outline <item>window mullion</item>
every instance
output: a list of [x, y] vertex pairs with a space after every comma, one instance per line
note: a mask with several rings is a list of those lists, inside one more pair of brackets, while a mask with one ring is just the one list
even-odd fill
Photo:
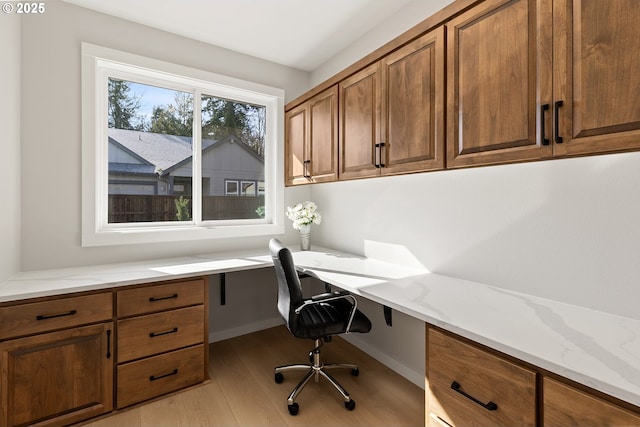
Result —
[[202, 208], [203, 204], [202, 195], [202, 132], [202, 95], [201, 91], [196, 89], [194, 92], [193, 109], [193, 148], [192, 177], [192, 219], [197, 227], [202, 225]]

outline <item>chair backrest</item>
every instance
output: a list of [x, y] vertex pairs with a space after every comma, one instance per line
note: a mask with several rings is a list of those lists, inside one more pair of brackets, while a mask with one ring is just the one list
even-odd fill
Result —
[[297, 330], [298, 324], [298, 315], [293, 311], [303, 303], [303, 298], [300, 280], [296, 270], [292, 255], [288, 248], [284, 247], [280, 241], [274, 238], [270, 240], [269, 248], [273, 261], [276, 273], [278, 284], [278, 296], [277, 307], [287, 326], [291, 332]]

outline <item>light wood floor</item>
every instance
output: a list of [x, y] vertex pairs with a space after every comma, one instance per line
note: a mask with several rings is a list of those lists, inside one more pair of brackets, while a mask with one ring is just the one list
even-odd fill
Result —
[[331, 373], [349, 392], [356, 403], [355, 411], [347, 411], [339, 393], [322, 378], [319, 383], [311, 381], [297, 398], [300, 408], [298, 415], [292, 416], [288, 413], [286, 400], [289, 393], [303, 375], [302, 371], [289, 373], [282, 384], [275, 384], [273, 370], [276, 365], [308, 362], [307, 354], [314, 343], [310, 340], [296, 339], [282, 326], [211, 344], [210, 353], [210, 383], [86, 424], [90, 427], [159, 427], [234, 426], [424, 426], [424, 391], [339, 337], [323, 346], [323, 360], [328, 363], [335, 362], [357, 363], [361, 374], [354, 378], [348, 370], [335, 370]]

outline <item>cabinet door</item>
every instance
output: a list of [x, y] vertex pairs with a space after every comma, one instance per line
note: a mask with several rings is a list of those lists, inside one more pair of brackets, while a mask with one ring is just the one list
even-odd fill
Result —
[[9, 426], [20, 426], [37, 422], [43, 426], [55, 426], [71, 424], [112, 410], [113, 394], [113, 344], [112, 323], [105, 323], [7, 341], [0, 344], [0, 425]]
[[309, 130], [308, 161], [308, 171], [313, 182], [320, 182], [333, 181], [337, 179], [338, 161], [338, 89], [336, 85], [311, 99], [308, 103]]
[[452, 168], [538, 159], [552, 156], [552, 144], [544, 145], [550, 137], [550, 110], [543, 109], [551, 103], [552, 55], [552, 0], [488, 0], [447, 23], [447, 167]]
[[640, 414], [635, 414], [612, 403], [603, 400], [555, 380], [545, 377], [543, 381], [543, 408], [544, 420], [543, 425], [547, 427], [556, 426], [636, 426], [640, 425]]
[[555, 154], [582, 154], [636, 149], [640, 148], [640, 94], [640, 32], [637, 27], [640, 20], [640, 2], [633, 0], [602, 1], [598, 0], [563, 0], [554, 2], [555, 42], [554, 51], [555, 57], [554, 100], [563, 102], [558, 111], [558, 135], [563, 140], [555, 146]]
[[386, 145], [382, 146], [383, 160], [382, 174], [389, 174], [444, 169], [444, 27], [440, 27], [401, 49], [382, 59], [382, 79], [383, 83], [382, 110], [383, 124], [382, 141]]
[[380, 115], [381, 111], [380, 90], [380, 63], [378, 62], [342, 81], [339, 86], [340, 100], [340, 166], [339, 179], [348, 179], [375, 176], [379, 175], [379, 167], [380, 161], [378, 155], [379, 150], [376, 146], [380, 141]]
[[305, 103], [285, 113], [286, 134], [285, 149], [285, 185], [292, 185], [308, 183], [306, 168], [307, 168], [306, 160], [309, 135], [307, 126], [308, 104]]

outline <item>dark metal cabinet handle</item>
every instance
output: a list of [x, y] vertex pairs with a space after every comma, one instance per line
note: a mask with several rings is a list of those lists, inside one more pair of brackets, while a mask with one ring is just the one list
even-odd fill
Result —
[[39, 320], [44, 320], [62, 317], [75, 315], [77, 312], [76, 310], [71, 310], [71, 311], [63, 313], [51, 315], [40, 315], [36, 316], [36, 320], [41, 321]]
[[111, 330], [107, 330], [106, 332], [107, 336], [107, 349], [106, 358], [109, 359], [111, 358]]
[[563, 139], [559, 134], [559, 108], [563, 106], [563, 101], [556, 101], [554, 105], [554, 110], [555, 132], [555, 143], [559, 144], [563, 143]]
[[382, 147], [386, 146], [385, 145], [385, 144], [386, 143], [382, 142], [380, 143], [376, 143], [374, 146], [376, 150], [375, 153], [375, 167], [378, 168], [383, 168], [386, 166], [385, 165], [382, 160], [383, 159], [382, 152]]
[[463, 391], [459, 383], [454, 380], [451, 385], [451, 388], [465, 397], [471, 400], [477, 404], [490, 411], [498, 410], [497, 404], [491, 401], [486, 404], [472, 396]]
[[545, 111], [548, 111], [550, 107], [549, 104], [543, 104], [540, 108], [540, 126], [541, 140], [541, 144], [544, 146], [548, 146], [550, 143], [550, 139], [546, 138], [545, 135]]
[[149, 335], [151, 338], [160, 336], [165, 335], [176, 333], [178, 332], [178, 327], [174, 327], [173, 329], [167, 331], [155, 333], [156, 332], [151, 332]]
[[153, 375], [149, 377], [149, 381], [153, 381], [168, 377], [174, 375], [178, 374], [178, 370], [177, 368], [172, 371], [166, 374], [155, 376]]
[[170, 299], [174, 299], [178, 298], [178, 294], [177, 293], [171, 294], [173, 295], [162, 297], [151, 297], [149, 298], [149, 302], [155, 302]]
[[303, 172], [303, 176], [306, 178], [311, 178], [311, 176], [309, 172], [309, 164], [312, 162], [309, 160], [305, 160], [303, 163], [304, 168]]

